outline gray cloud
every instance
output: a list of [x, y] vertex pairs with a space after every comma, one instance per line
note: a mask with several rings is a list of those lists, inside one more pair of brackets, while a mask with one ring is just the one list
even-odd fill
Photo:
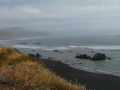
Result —
[[120, 15], [120, 11], [119, 13], [120, 7], [120, 1], [116, 0], [38, 0], [12, 0], [0, 0], [0, 26], [1, 28], [18, 26], [19, 27], [24, 27], [33, 28], [33, 30], [37, 30], [49, 32], [59, 33], [64, 34], [63, 32], [65, 32], [69, 34], [80, 35], [114, 35], [118, 34], [120, 27], [119, 25], [120, 21], [119, 19]]

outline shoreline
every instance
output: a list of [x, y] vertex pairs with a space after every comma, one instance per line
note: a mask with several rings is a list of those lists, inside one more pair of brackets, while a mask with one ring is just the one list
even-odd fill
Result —
[[69, 66], [78, 70], [79, 70], [92, 73], [101, 74], [110, 75], [120, 77], [120, 75], [117, 75], [107, 71], [102, 70], [98, 71], [100, 70], [92, 70], [88, 68], [88, 69], [82, 67], [78, 68], [72, 65], [70, 65], [66, 63], [62, 62], [63, 63]]
[[86, 86], [87, 88], [91, 90], [91, 89], [94, 90], [94, 89], [97, 90], [120, 90], [120, 84], [119, 86], [120, 81], [120, 77], [118, 76], [111, 75], [99, 73], [92, 72], [81, 70], [79, 70], [69, 66], [70, 65], [65, 64], [60, 61], [49, 60], [47, 59], [41, 59], [43, 60], [39, 59], [45, 63], [48, 69], [49, 67], [50, 69], [51, 70], [58, 75], [59, 75], [64, 78], [66, 78], [69, 82], [71, 79], [73, 83], [76, 83], [76, 78], [77, 80], [77, 82], [81, 84]]
[[98, 73], [94, 73], [81, 70], [76, 69], [69, 66], [70, 65], [65, 64], [60, 61], [57, 61], [45, 59], [40, 59], [46, 66], [48, 68], [56, 74], [62, 77], [62, 78], [66, 78], [69, 82], [71, 79], [73, 83], [76, 83], [76, 79], [77, 79], [77, 83], [79, 83], [86, 86], [88, 89], [97, 90], [120, 90], [120, 84], [119, 86], [120, 81], [120, 77], [112, 75], [102, 74]]

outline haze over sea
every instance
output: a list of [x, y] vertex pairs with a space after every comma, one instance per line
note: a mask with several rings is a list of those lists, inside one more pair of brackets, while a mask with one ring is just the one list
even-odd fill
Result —
[[[92, 72], [108, 74], [119, 76], [120, 76], [120, 37], [118, 36], [108, 36], [110, 37], [104, 36], [89, 36], [65, 37], [59, 37], [55, 35], [51, 34], [47, 35], [49, 34], [39, 35], [37, 32], [38, 36], [33, 36], [27, 35], [25, 38], [22, 36], [18, 38], [14, 37], [11, 38], [13, 39], [2, 39], [1, 37], [0, 44], [2, 46], [9, 46], [17, 49], [22, 52], [24, 52], [30, 54], [34, 54], [38, 53], [41, 54], [43, 59], [48, 59], [50, 56], [52, 60], [62, 61], [62, 62], [67, 64], [70, 65], [70, 66], [78, 69], [87, 71]], [[98, 61], [94, 61], [82, 59], [77, 59], [74, 57], [78, 54], [86, 54], [90, 56], [92, 56], [96, 53], [103, 53], [108, 57], [112, 59], [110, 60]], [[54, 52], [54, 50], [59, 50], [59, 52]]]

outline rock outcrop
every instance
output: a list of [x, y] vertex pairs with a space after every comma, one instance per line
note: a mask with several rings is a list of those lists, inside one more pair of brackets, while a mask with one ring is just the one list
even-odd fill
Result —
[[97, 53], [92, 57], [91, 57], [90, 61], [91, 60], [97, 61], [104, 60], [106, 59], [106, 55], [105, 54]]
[[[105, 54], [97, 53], [92, 57], [91, 57], [86, 54], [82, 54], [81, 56], [81, 54], [76, 56], [75, 58], [83, 59], [87, 59], [95, 61], [107, 60], [106, 59], [106, 55]], [[109, 58], [107, 58], [107, 59], [111, 59]]]
[[58, 50], [53, 50], [53, 52], [61, 52]]
[[36, 58], [40, 58], [41, 56], [38, 52], [36, 55]]
[[27, 54], [32, 57], [37, 57], [33, 54]]
[[74, 58], [85, 59], [90, 59], [88, 58], [90, 57], [85, 54], [81, 55], [79, 55]]

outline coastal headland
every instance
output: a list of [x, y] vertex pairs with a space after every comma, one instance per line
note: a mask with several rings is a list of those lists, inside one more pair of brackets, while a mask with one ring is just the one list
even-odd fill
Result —
[[19, 51], [9, 47], [0, 47], [0, 88], [1, 90], [6, 89], [13, 90], [40, 90], [38, 89], [47, 90], [120, 90], [120, 84], [119, 86], [120, 81], [120, 77], [111, 75], [94, 73], [78, 70], [67, 65], [59, 61], [55, 61], [46, 59], [39, 59], [34, 57], [34, 58], [27, 54], [20, 53]]

